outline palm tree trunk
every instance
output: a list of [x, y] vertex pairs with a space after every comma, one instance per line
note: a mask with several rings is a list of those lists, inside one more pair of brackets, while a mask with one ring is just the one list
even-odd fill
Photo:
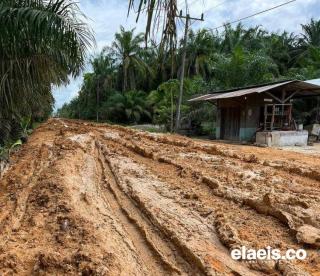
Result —
[[130, 87], [130, 89], [133, 90], [137, 89], [136, 88], [135, 75], [132, 69], [129, 71]]
[[99, 109], [100, 93], [100, 79], [98, 79], [98, 86], [96, 92], [97, 90], [96, 94], [97, 92], [96, 97], [96, 121], [99, 122]]
[[126, 84], [127, 78], [127, 72], [125, 67], [123, 64], [123, 88], [122, 88], [124, 93], [125, 90], [126, 92], [127, 86], [127, 82]]
[[172, 41], [171, 43], [171, 47], [170, 45], [171, 49], [171, 79], [175, 78], [174, 77], [174, 49]]

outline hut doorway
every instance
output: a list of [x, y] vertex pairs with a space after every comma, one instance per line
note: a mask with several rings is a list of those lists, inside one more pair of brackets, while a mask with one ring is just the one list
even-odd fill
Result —
[[221, 138], [224, 140], [239, 140], [240, 126], [240, 115], [241, 117], [240, 107], [229, 107], [225, 108], [221, 108]]

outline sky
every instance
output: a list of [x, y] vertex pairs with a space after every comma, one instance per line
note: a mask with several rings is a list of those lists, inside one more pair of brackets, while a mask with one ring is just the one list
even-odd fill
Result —
[[[114, 38], [114, 34], [118, 31], [121, 24], [127, 29], [136, 28], [136, 32], [144, 32], [146, 21], [143, 14], [136, 24], [136, 15], [133, 11], [127, 18], [128, 4], [129, 0], [78, 0], [81, 11], [88, 17], [88, 23], [94, 32], [96, 41], [96, 47], [90, 50], [89, 56], [93, 56], [99, 52], [105, 46], [110, 46]], [[199, 17], [204, 13], [205, 22], [196, 22], [191, 26], [195, 30], [202, 28], [215, 28], [220, 26], [225, 23], [230, 22], [245, 17], [281, 4], [289, 0], [188, 0], [190, 13], [190, 16]], [[320, 0], [297, 0], [289, 4], [246, 20], [240, 22], [245, 26], [252, 26], [261, 25], [265, 30], [276, 32], [281, 32], [285, 30], [289, 32], [293, 32], [297, 34], [301, 33], [301, 25], [309, 22], [311, 18], [320, 19]], [[68, 102], [78, 94], [82, 81], [82, 75], [75, 79], [71, 79], [69, 85], [60, 87], [54, 89], [55, 109], [60, 108], [63, 104]], [[185, 9], [184, 0], [178, 0], [178, 9]], [[90, 66], [84, 71], [90, 71]], [[179, 25], [179, 30], [184, 27]], [[183, 34], [180, 30], [179, 34]]]

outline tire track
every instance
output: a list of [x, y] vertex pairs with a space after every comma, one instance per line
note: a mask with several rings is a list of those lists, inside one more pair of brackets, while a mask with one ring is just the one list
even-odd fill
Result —
[[[128, 183], [129, 179], [127, 178], [123, 179], [119, 178], [118, 165], [113, 164], [115, 154], [120, 160], [119, 151], [108, 143], [108, 148], [113, 148], [111, 153], [105, 149], [104, 156], [110, 156], [108, 162], [111, 166], [112, 173], [116, 175], [118, 185], [122, 187], [127, 195], [128, 195], [135, 201], [139, 208], [153, 223], [163, 233], [172, 241], [179, 250], [180, 253], [187, 259], [189, 263], [198, 266], [202, 273], [209, 275], [228, 275], [233, 273], [237, 273], [241, 275], [250, 275], [250, 272], [243, 266], [239, 266], [230, 259], [224, 259], [228, 256], [221, 246], [219, 241], [212, 230], [213, 230], [212, 226], [206, 225], [199, 215], [197, 215], [193, 218], [194, 214], [189, 218], [184, 217], [182, 210], [185, 208], [178, 208], [177, 214], [182, 212], [180, 218], [170, 211], [169, 213], [164, 213], [159, 217], [161, 210], [161, 208], [153, 206], [153, 204], [147, 199], [140, 197], [139, 192], [134, 190]], [[202, 244], [206, 247], [212, 248], [207, 255], [203, 255], [204, 251], [200, 250]], [[170, 196], [168, 199], [161, 191], [159, 195], [162, 200], [171, 202]], [[172, 201], [169, 206], [174, 209], [178, 207], [176, 202]], [[169, 225], [175, 221], [180, 227], [179, 231], [173, 225]], [[154, 203], [162, 204], [160, 199], [160, 202], [155, 197]], [[150, 181], [154, 181], [155, 180], [140, 180], [145, 184]], [[128, 158], [123, 156], [128, 164], [131, 164]], [[131, 171], [137, 178], [139, 173]], [[185, 230], [182, 228], [184, 223], [187, 223]], [[193, 241], [189, 241], [189, 239], [198, 241], [196, 245]], [[199, 232], [200, 230], [203, 236], [200, 239]], [[149, 197], [152, 194], [157, 195], [150, 191]], [[132, 165], [128, 165], [132, 171]], [[207, 226], [209, 230], [204, 230]], [[167, 189], [164, 185], [164, 191]], [[196, 221], [199, 219], [201, 223]], [[221, 262], [223, 258], [225, 262]], [[186, 230], [188, 234], [184, 233]], [[213, 238], [214, 242], [211, 244]]]
[[[101, 146], [96, 141], [98, 159], [102, 172], [102, 178], [101, 180], [104, 198], [110, 205], [114, 213], [119, 219], [136, 247], [141, 259], [147, 267], [150, 274], [157, 275], [162, 275], [166, 274], [175, 275], [188, 274], [183, 272], [177, 267], [181, 264], [174, 264], [176, 260], [171, 257], [174, 253], [168, 244], [158, 237], [162, 235], [152, 227], [140, 213], [137, 208], [123, 193], [118, 186], [116, 179], [108, 164], [105, 160], [105, 156], [101, 152]], [[166, 254], [163, 254], [159, 248], [159, 245]], [[184, 260], [180, 260], [181, 263]]]
[[[226, 164], [224, 159], [222, 165], [223, 171], [218, 174], [211, 175], [210, 169], [205, 162], [196, 162], [188, 156], [187, 161], [181, 162], [177, 157], [180, 151], [174, 150], [175, 154], [163, 154], [159, 148], [154, 148], [153, 145], [144, 144], [140, 141], [118, 139], [113, 137], [109, 137], [105, 135], [105, 138], [119, 143], [136, 153], [147, 158], [174, 165], [177, 169], [191, 171], [191, 174], [196, 175], [199, 181], [204, 183], [210, 186], [216, 196], [225, 197], [237, 203], [244, 204], [260, 213], [273, 216], [283, 222], [291, 229], [296, 230], [305, 223], [310, 224], [314, 227], [320, 227], [319, 222], [320, 215], [317, 211], [319, 202], [319, 197], [312, 195], [303, 197], [308, 198], [307, 202], [301, 198], [301, 194], [296, 195], [285, 189], [286, 185], [281, 184], [280, 187], [273, 185], [269, 186], [265, 178], [250, 180], [258, 183], [253, 186], [246, 182], [244, 186], [238, 185], [245, 182], [241, 177], [243, 173], [239, 175], [237, 169], [244, 172], [247, 171], [240, 167], [233, 166], [232, 163]], [[221, 175], [228, 173], [225, 179], [221, 179]], [[207, 166], [207, 175], [202, 173]], [[259, 189], [252, 189], [259, 185], [261, 183]], [[306, 213], [305, 209], [308, 209], [308, 215], [306, 218]], [[201, 170], [195, 169], [200, 167]], [[189, 163], [193, 165], [185, 165]], [[286, 197], [281, 196], [285, 194]]]
[[[288, 166], [284, 163], [271, 162], [263, 164], [263, 155], [251, 155], [234, 147], [215, 145], [178, 136], [150, 134], [118, 126], [102, 125], [77, 121], [54, 119], [43, 125], [32, 135], [15, 162], [3, 178], [5, 185], [0, 189], [1, 207], [0, 212], [1, 224], [0, 241], [7, 241], [0, 248], [0, 274], [21, 275], [40, 274], [63, 275], [240, 275], [308, 275], [314, 275], [320, 268], [320, 254], [312, 245], [312, 237], [305, 231], [319, 228], [319, 210], [320, 197], [319, 182], [315, 176], [306, 175], [309, 171], [288, 172]], [[268, 246], [282, 250], [304, 248], [308, 253], [308, 259], [303, 262], [273, 263], [256, 262], [252, 263], [232, 261], [229, 250], [243, 245], [248, 248], [259, 249]], [[297, 165], [297, 160], [287, 161], [291, 167]], [[308, 237], [309, 246], [305, 245]]]
[[[157, 163], [154, 167], [162, 167], [158, 162], [167, 164], [176, 167], [174, 168], [185, 174], [189, 170], [189, 175], [196, 176], [196, 181], [200, 184], [204, 184], [210, 187], [214, 195], [218, 198], [230, 200], [236, 204], [245, 205], [258, 213], [254, 215], [259, 222], [259, 216], [261, 219], [261, 214], [267, 215], [264, 228], [259, 225], [262, 229], [270, 228], [275, 222], [269, 219], [268, 223], [268, 216], [274, 217], [291, 228], [296, 226], [290, 224], [296, 219], [294, 217], [290, 217], [288, 213], [283, 213], [282, 211], [278, 211], [271, 206], [267, 207], [268, 202], [266, 198], [263, 198], [261, 202], [258, 198], [254, 200], [247, 196], [243, 197], [237, 195], [242, 191], [231, 190], [227, 187], [223, 187], [225, 191], [217, 188], [222, 185], [211, 177], [202, 176], [200, 172], [192, 169], [197, 166], [186, 166], [166, 157], [162, 157], [158, 154], [138, 145], [137, 143], [133, 143], [123, 142], [109, 135], [103, 138], [123, 146], [132, 152], [148, 160], [153, 160]], [[232, 233], [226, 234], [225, 229], [231, 228], [228, 225], [229, 222], [224, 219], [222, 219], [223, 224], [219, 223], [217, 231], [220, 233], [220, 239], [229, 247], [234, 246], [237, 241], [239, 243], [236, 238], [225, 238], [225, 235], [232, 237], [238, 237], [237, 233]], [[291, 244], [291, 248], [298, 248], [297, 244], [292, 241], [288, 236], [285, 230], [281, 230], [286, 239], [285, 244]], [[214, 213], [218, 214], [222, 212], [224, 208], [228, 209], [230, 202], [222, 208], [215, 209]], [[150, 166], [150, 161], [142, 162], [142, 158], [138, 158], [137, 163], [143, 163], [147, 166]], [[264, 267], [255, 266], [255, 269], [259, 269], [264, 270]], [[302, 226], [304, 222], [297, 222]], [[163, 178], [159, 173], [158, 178]], [[156, 170], [152, 171], [157, 175]], [[139, 141], [139, 143], [143, 143], [143, 141]], [[249, 211], [243, 210], [245, 213]], [[189, 187], [192, 186], [190, 182]], [[269, 243], [270, 245], [270, 239], [268, 239]], [[222, 232], [219, 230], [224, 229]], [[243, 242], [239, 244], [243, 245]], [[266, 268], [270, 270], [270, 267]], [[265, 205], [265, 207], [261, 206]]]
[[6, 234], [6, 238], [1, 240], [0, 247], [4, 247], [10, 238], [13, 232], [17, 232], [20, 227], [26, 212], [28, 200], [31, 195], [32, 190], [35, 186], [41, 177], [42, 172], [49, 166], [53, 159], [53, 155], [48, 146], [43, 144], [39, 150], [35, 159], [32, 165], [33, 171], [32, 175], [28, 179], [26, 183], [14, 183], [14, 185], [22, 186], [23, 184], [22, 190], [18, 195], [14, 195], [15, 201], [14, 205], [14, 210], [5, 217], [0, 223], [1, 227], [1, 232]]

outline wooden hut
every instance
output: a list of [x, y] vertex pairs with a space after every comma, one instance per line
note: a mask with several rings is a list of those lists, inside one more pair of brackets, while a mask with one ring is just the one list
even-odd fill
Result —
[[[207, 101], [212, 103], [217, 106], [216, 139], [239, 141], [253, 141], [258, 139], [262, 144], [263, 140], [266, 144], [270, 144], [269, 137], [274, 140], [272, 144], [287, 145], [295, 143], [305, 144], [308, 137], [305, 131], [300, 131], [292, 114], [292, 101], [298, 98], [320, 96], [320, 86], [318, 85], [296, 80], [279, 82], [215, 92], [191, 99], [190, 102], [203, 101]], [[281, 141], [276, 142], [275, 140], [281, 138]], [[296, 139], [292, 139], [296, 135]]]

